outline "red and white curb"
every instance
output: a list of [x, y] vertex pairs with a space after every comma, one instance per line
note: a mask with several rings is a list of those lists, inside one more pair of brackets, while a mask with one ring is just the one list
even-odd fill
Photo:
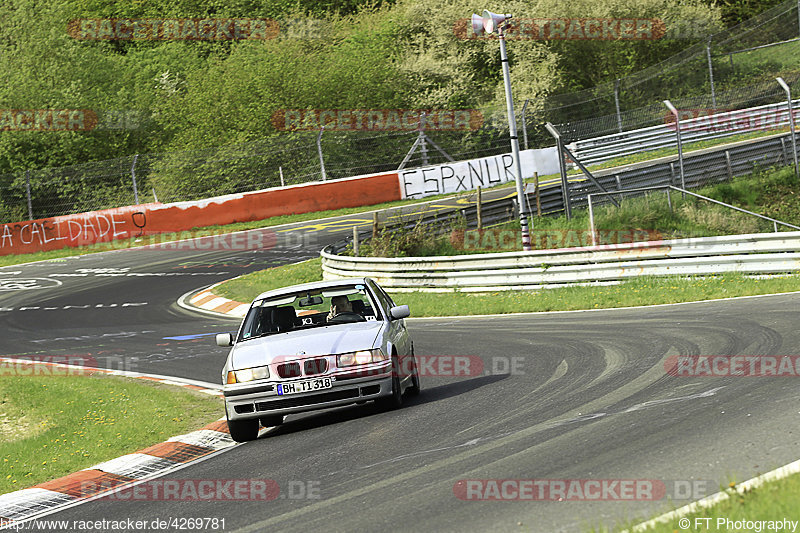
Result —
[[225, 281], [223, 281], [189, 296], [184, 296], [181, 300], [190, 306], [238, 318], [243, 318], [251, 304], [231, 300], [214, 294], [212, 290]]
[[[226, 422], [223, 418], [196, 431], [173, 437], [166, 441], [82, 470], [58, 479], [42, 483], [26, 489], [0, 495], [0, 524], [6, 527], [34, 519], [101, 497], [109, 492], [162, 476], [217, 453], [230, 449], [237, 445], [230, 437]], [[222, 397], [221, 388], [213, 384], [180, 378], [125, 371], [91, 368], [89, 374], [100, 373], [148, 380], [187, 388], [211, 395]], [[0, 363], [40, 365], [87, 371], [85, 367], [55, 363], [43, 363], [20, 359], [0, 358]]]

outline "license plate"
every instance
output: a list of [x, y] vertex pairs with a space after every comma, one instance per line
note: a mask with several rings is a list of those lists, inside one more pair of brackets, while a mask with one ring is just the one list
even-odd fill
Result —
[[324, 378], [321, 378], [282, 383], [277, 384], [277, 394], [282, 396], [283, 395], [315, 391], [325, 389], [332, 388], [332, 379], [328, 377]]

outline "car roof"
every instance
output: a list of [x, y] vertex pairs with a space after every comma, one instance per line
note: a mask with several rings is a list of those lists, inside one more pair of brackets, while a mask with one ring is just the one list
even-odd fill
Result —
[[344, 279], [327, 280], [307, 283], [289, 286], [264, 292], [258, 295], [253, 301], [291, 292], [324, 288], [349, 284], [367, 284], [368, 278], [342, 278]]

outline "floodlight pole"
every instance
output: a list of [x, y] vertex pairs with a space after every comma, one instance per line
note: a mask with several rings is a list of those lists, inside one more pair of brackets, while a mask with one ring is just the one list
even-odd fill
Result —
[[510, 72], [509, 63], [506, 51], [505, 39], [502, 24], [497, 28], [500, 45], [501, 59], [505, 90], [506, 101], [512, 151], [516, 170], [516, 187], [519, 210], [523, 250], [527, 251], [531, 250], [531, 243], [525, 197], [524, 193], [522, 171], [518, 137], [514, 109], [510, 80]]

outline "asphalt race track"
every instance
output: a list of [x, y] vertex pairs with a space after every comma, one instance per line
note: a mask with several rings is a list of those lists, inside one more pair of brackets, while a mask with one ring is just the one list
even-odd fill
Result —
[[[673, 355], [800, 355], [800, 293], [764, 297], [637, 309], [490, 317], [408, 320], [418, 357], [469, 357], [469, 375], [423, 375], [423, 393], [396, 411], [381, 413], [365, 405], [289, 417], [283, 426], [265, 432], [256, 440], [181, 469], [172, 479], [214, 480], [271, 479], [281, 488], [281, 496], [271, 501], [202, 502], [182, 501], [93, 501], [53, 514], [51, 520], [151, 520], [155, 518], [225, 518], [225, 531], [580, 531], [626, 519], [645, 518], [670, 507], [669, 495], [695, 480], [694, 499], [713, 493], [733, 478], [740, 481], [798, 459], [800, 390], [794, 377], [673, 377], [665, 372], [664, 360]], [[213, 333], [235, 330], [238, 322], [185, 310], [175, 303], [182, 294], [247, 272], [316, 256], [320, 247], [349, 233], [354, 219], [368, 225], [370, 215], [354, 215], [346, 223], [302, 224], [279, 229], [276, 247], [258, 251], [170, 249], [125, 250], [0, 269], [0, 355], [88, 355], [107, 366], [218, 383], [226, 349], [214, 346]], [[456, 496], [466, 479], [600, 480], [655, 480], [667, 488], [667, 495], [653, 502], [619, 498], [601, 501], [465, 501]]]

